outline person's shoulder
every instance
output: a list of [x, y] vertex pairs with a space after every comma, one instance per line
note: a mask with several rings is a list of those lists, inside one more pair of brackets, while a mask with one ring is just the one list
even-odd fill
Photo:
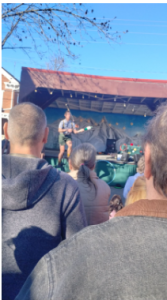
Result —
[[[115, 248], [115, 241], [119, 242], [118, 243], [118, 247], [119, 249], [119, 244], [123, 245], [126, 235], [128, 240], [128, 228], [134, 228], [138, 227], [139, 229], [144, 226], [148, 232], [147, 224], [158, 224], [163, 224], [162, 223], [167, 225], [167, 220], [159, 218], [151, 218], [147, 216], [141, 216], [135, 215], [137, 216], [130, 215], [122, 216], [118, 216], [113, 218], [112, 219], [100, 224], [86, 227], [79, 232], [72, 236], [71, 238], [64, 241], [56, 248], [50, 251], [51, 256], [55, 259], [59, 259], [59, 254], [63, 259], [63, 254], [66, 258], [68, 253], [70, 257], [72, 253], [73, 258], [74, 257], [73, 253], [77, 253], [78, 257], [85, 253], [86, 256], [88, 252], [93, 258], [94, 253], [94, 249], [99, 250], [99, 251], [104, 249], [104, 245], [106, 242], [106, 246], [109, 242], [109, 246], [108, 251], [110, 251], [109, 249], [112, 249], [112, 244]], [[134, 240], [138, 239], [134, 234]]]
[[65, 195], [66, 200], [67, 199], [72, 198], [70, 197], [79, 191], [79, 190], [78, 186], [75, 180], [70, 176], [66, 173], [51, 166], [50, 172], [49, 175], [50, 181], [53, 182], [52, 188], [55, 193], [56, 193], [61, 190]]
[[96, 179], [97, 181], [98, 182], [104, 185], [104, 186], [108, 186], [108, 184], [103, 180], [97, 177]]
[[[125, 291], [127, 286], [127, 278], [132, 277], [133, 270], [137, 270], [135, 279], [137, 283], [141, 278], [141, 274], [148, 274], [148, 270], [142, 273], [144, 266], [149, 266], [154, 257], [153, 266], [155, 262], [159, 267], [159, 259], [162, 259], [160, 263], [163, 264], [164, 258], [162, 254], [164, 250], [166, 238], [166, 233], [164, 226], [167, 228], [167, 220], [158, 220], [154, 218], [130, 216], [131, 217], [117, 217], [110, 220], [99, 225], [95, 225], [87, 227], [61, 243], [58, 247], [53, 249], [44, 256], [42, 258], [34, 270], [29, 281], [30, 283], [34, 281], [34, 290], [37, 294], [39, 292], [36, 287], [36, 283], [40, 286], [42, 281], [46, 283], [46, 288], [50, 279], [50, 285], [48, 290], [53, 292], [55, 299], [57, 295], [56, 291], [60, 292], [60, 283], [63, 288], [63, 297], [59, 297], [63, 300], [66, 295], [70, 299], [88, 299], [91, 294], [91, 290], [95, 287], [97, 294], [93, 299], [98, 298], [99, 293], [98, 289], [101, 278], [107, 280], [111, 289], [106, 288], [103, 283], [104, 290], [101, 294], [103, 299], [118, 299], [122, 294], [122, 290], [120, 290], [119, 279], [123, 280]], [[73, 298], [70, 293], [78, 288], [78, 279], [83, 280], [82, 289], [82, 296], [78, 298], [78, 291]], [[159, 252], [155, 251], [156, 256], [151, 256], [152, 252], [157, 249], [157, 240], [159, 247]], [[122, 277], [122, 270], [126, 270]], [[73, 291], [66, 286], [73, 287]], [[133, 299], [128, 297], [129, 292], [128, 293], [126, 299]], [[37, 283], [34, 279], [38, 276]], [[91, 276], [85, 276], [85, 274], [91, 274]], [[107, 295], [113, 295], [113, 297], [107, 297]], [[150, 238], [152, 247], [150, 249]], [[27, 291], [22, 289], [22, 293]], [[113, 294], [109, 293], [109, 291], [113, 291]], [[34, 300], [39, 297], [33, 297]], [[151, 233], [155, 230], [154, 234]], [[108, 263], [112, 261], [112, 264]], [[17, 299], [23, 299], [21, 297]], [[141, 258], [139, 262], [139, 257]], [[132, 294], [130, 289], [131, 296]]]
[[135, 179], [137, 179], [139, 177], [144, 175], [145, 174], [137, 173], [132, 177]]
[[61, 179], [62, 179], [66, 180], [70, 182], [74, 182], [75, 184], [75, 180], [72, 178], [73, 177], [69, 175], [70, 173], [69, 174], [62, 171], [60, 171], [60, 175]]
[[126, 185], [130, 184], [135, 180], [134, 175], [133, 176], [129, 176], [126, 182]]
[[[109, 222], [108, 221], [106, 222], [98, 225], [90, 226], [86, 227], [79, 232], [74, 235], [68, 240], [67, 240], [60, 244], [58, 248], [54, 249], [50, 252], [51, 254], [56, 255], [60, 252], [61, 253], [63, 253], [64, 250], [65, 252], [67, 248], [72, 249], [73, 247], [77, 247], [77, 245], [83, 245], [83, 242], [81, 242], [86, 240], [86, 244], [84, 241], [84, 245], [87, 244], [87, 246], [92, 242], [93, 244], [93, 240], [97, 238], [95, 237], [98, 237], [100, 233], [106, 231], [110, 226]], [[117, 223], [119, 220], [119, 218], [115, 219]]]
[[139, 173], [137, 173], [132, 176], [128, 176], [130, 177], [128, 178], [126, 184], [133, 184], [136, 179], [140, 176], [142, 175]]
[[60, 179], [64, 181], [69, 185], [72, 185], [74, 187], [78, 187], [77, 183], [76, 182], [72, 177], [72, 176], [62, 171], [60, 171]]
[[99, 186], [104, 188], [104, 192], [106, 192], [110, 190], [110, 188], [108, 184], [103, 180], [99, 178], [95, 179], [98, 181], [96, 181]]
[[[64, 241], [56, 248], [52, 250], [49, 252], [52, 258], [56, 259], [58, 259], [60, 254], [62, 256], [60, 257], [67, 256], [67, 251], [70, 257], [70, 253], [74, 253], [74, 249], [75, 249], [75, 253], [77, 253], [77, 255], [82, 255], [82, 253], [88, 253], [89, 251], [90, 255], [92, 255], [96, 246], [99, 248], [103, 248], [104, 243], [110, 241], [112, 243], [116, 237], [119, 238], [119, 233], [124, 227], [124, 223], [128, 226], [127, 222], [125, 221], [126, 217], [119, 217], [115, 218], [111, 218], [113, 219], [100, 224], [92, 226], [89, 226], [83, 229], [79, 232], [72, 236], [71, 238]], [[85, 245], [81, 248], [80, 245]], [[103, 243], [100, 242], [103, 240]]]

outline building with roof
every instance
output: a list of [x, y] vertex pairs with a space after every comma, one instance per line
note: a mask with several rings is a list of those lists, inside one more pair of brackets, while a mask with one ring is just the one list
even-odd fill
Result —
[[[27, 102], [31, 102], [41, 107], [45, 112], [47, 117], [49, 128], [49, 134], [48, 141], [44, 148], [45, 157], [52, 166], [57, 166], [57, 155], [59, 150], [58, 139], [58, 127], [59, 123], [64, 117], [64, 113], [66, 109], [66, 103], [71, 108], [75, 123], [79, 125], [80, 129], [91, 125], [93, 130], [83, 132], [76, 135], [72, 134], [73, 147], [84, 142], [88, 142], [94, 145], [98, 154], [97, 157], [96, 170], [98, 177], [104, 180], [113, 188], [112, 194], [119, 193], [122, 197], [122, 189], [128, 177], [135, 174], [136, 170], [136, 160], [123, 162], [117, 161], [115, 152], [113, 156], [109, 155], [106, 148], [108, 140], [114, 144], [113, 151], [118, 152], [123, 149], [123, 144], [128, 151], [127, 154], [136, 156], [141, 154], [142, 136], [145, 130], [145, 125], [149, 119], [153, 116], [156, 109], [160, 104], [167, 102], [167, 80], [150, 80], [130, 78], [121, 78], [89, 75], [28, 68], [22, 67], [20, 87], [19, 103]], [[63, 171], [69, 172], [67, 160], [64, 164]], [[116, 190], [115, 187], [122, 188]]]
[[[97, 151], [104, 151], [107, 139], [114, 139], [124, 141], [129, 144], [133, 138], [143, 135], [146, 122], [149, 118], [153, 116], [156, 109], [160, 104], [166, 102], [167, 98], [167, 80], [150, 80], [130, 78], [124, 78], [97, 76], [56, 71], [27, 68], [23, 67], [22, 69], [20, 86], [19, 103], [26, 102], [32, 102], [38, 105], [45, 110], [47, 117], [50, 129], [49, 139], [46, 148], [53, 150], [58, 149], [58, 134], [57, 129], [60, 120], [64, 118], [64, 113], [66, 108], [66, 104], [68, 104], [74, 116], [75, 121], [80, 127], [90, 125], [94, 126], [95, 130], [94, 133], [86, 132], [73, 137], [73, 146], [86, 141], [92, 143], [96, 147]], [[142, 139], [136, 139], [136, 144]]]
[[2, 109], [1, 113], [2, 125], [2, 136], [3, 134], [3, 125], [6, 120], [7, 120], [9, 115], [10, 109], [18, 103], [19, 97], [20, 82], [11, 74], [6, 70], [3, 68], [1, 68], [1, 77], [2, 85], [1, 89], [2, 101]]
[[28, 68], [22, 67], [19, 102], [29, 101], [35, 103], [44, 109], [49, 106], [57, 108], [65, 108], [65, 103], [69, 103], [71, 109], [80, 110], [113, 113], [136, 115], [145, 115], [152, 116], [157, 106], [161, 103], [167, 100], [167, 80], [153, 80], [137, 79], [121, 78], [98, 76], [79, 74], [55, 71]]

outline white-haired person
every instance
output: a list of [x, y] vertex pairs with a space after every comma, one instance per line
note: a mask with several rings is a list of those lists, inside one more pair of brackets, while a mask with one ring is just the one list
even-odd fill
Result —
[[13, 300], [19, 291], [24, 282], [40, 258], [49, 251], [57, 246], [61, 241], [70, 237], [86, 226], [86, 220], [83, 206], [80, 200], [80, 195], [78, 187], [76, 183], [69, 175], [58, 171], [41, 158], [41, 152], [47, 140], [49, 130], [47, 126], [46, 116], [41, 108], [31, 103], [23, 103], [14, 107], [10, 112], [8, 123], [5, 123], [4, 130], [6, 139], [10, 141], [10, 154], [2, 156], [2, 298], [5, 300]]
[[70, 156], [69, 161], [69, 167], [71, 171], [69, 174], [71, 177], [77, 181], [81, 195], [81, 199], [84, 206], [87, 219], [88, 225], [92, 225], [99, 224], [108, 220], [108, 205], [109, 199], [111, 192], [110, 187], [102, 180], [98, 178], [94, 170], [96, 161], [96, 150], [92, 144], [88, 143], [83, 143], [78, 146], [74, 148]]
[[33, 271], [22, 288], [15, 300], [30, 300], [53, 299], [66, 300], [64, 299], [82, 300], [89, 299], [93, 300], [108, 299], [137, 300], [149, 300], [154, 299], [158, 300], [167, 299], [167, 187], [167, 104], [159, 107], [156, 115], [151, 120], [148, 126], [144, 141], [145, 165], [144, 175], [146, 180], [146, 198], [126, 206], [116, 213], [115, 217], [109, 221], [98, 225], [88, 227], [71, 238], [55, 249], [51, 251], [42, 258]]

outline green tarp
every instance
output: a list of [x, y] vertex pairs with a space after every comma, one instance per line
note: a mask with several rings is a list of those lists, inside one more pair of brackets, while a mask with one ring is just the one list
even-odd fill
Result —
[[129, 176], [133, 176], [136, 172], [136, 165], [128, 164], [119, 164], [107, 161], [102, 160], [96, 162], [96, 166], [95, 170], [96, 172], [98, 177], [106, 182], [108, 185], [116, 187], [124, 187], [127, 180]]
[[68, 173], [69, 172], [70, 172], [68, 163], [67, 159], [63, 158], [62, 160], [62, 164], [60, 168], [58, 165], [58, 158], [53, 157], [55, 158], [49, 157], [45, 157], [45, 159], [48, 163], [54, 167], [56, 167], [58, 169]]

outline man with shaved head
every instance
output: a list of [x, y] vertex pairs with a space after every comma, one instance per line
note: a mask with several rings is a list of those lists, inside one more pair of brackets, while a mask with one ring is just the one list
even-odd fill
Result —
[[65, 173], [58, 171], [41, 158], [41, 152], [47, 140], [49, 130], [47, 126], [46, 116], [41, 108], [31, 103], [23, 103], [16, 106], [11, 110], [8, 123], [5, 123], [4, 128], [5, 138], [10, 141], [10, 154], [2, 156], [2, 207], [3, 211], [2, 220], [2, 237], [3, 252], [2, 256], [3, 274], [3, 294], [2, 299], [7, 300], [14, 299], [26, 279], [40, 258], [49, 251], [57, 246], [61, 241], [66, 239], [86, 226], [86, 220], [77, 185], [73, 179]]
[[36, 157], [40, 158], [42, 148], [47, 141], [49, 130], [44, 112], [37, 106], [33, 104], [28, 103], [24, 103], [14, 107], [11, 111], [9, 117], [9, 122], [4, 124], [4, 131], [5, 135], [10, 141], [10, 148], [11, 146], [10, 153], [13, 154], [20, 154], [33, 155]]

